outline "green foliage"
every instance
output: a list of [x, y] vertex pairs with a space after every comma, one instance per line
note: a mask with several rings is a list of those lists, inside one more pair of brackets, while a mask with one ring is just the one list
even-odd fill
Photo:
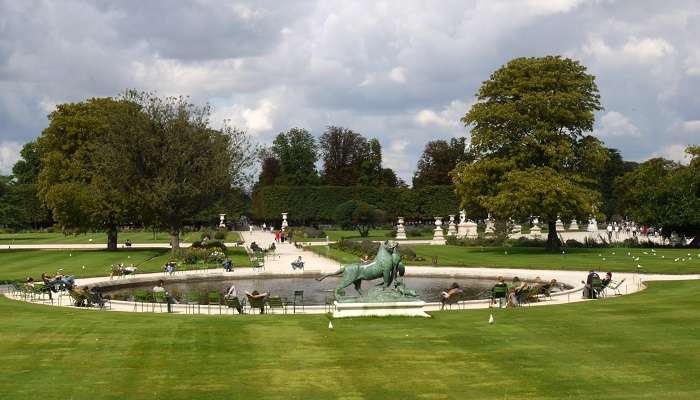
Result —
[[356, 200], [350, 200], [337, 206], [335, 213], [335, 220], [345, 229], [356, 228], [359, 232], [361, 237], [367, 237], [370, 229], [381, 223], [385, 217], [385, 213], [381, 210], [365, 202]]
[[214, 239], [223, 241], [226, 237], [227, 232], [220, 230], [214, 233]]
[[263, 166], [264, 168], [261, 174], [261, 180], [270, 181], [270, 176], [275, 175], [275, 169], [279, 168], [279, 175], [273, 179], [276, 184], [291, 185], [312, 185], [318, 183], [318, 177], [315, 165], [318, 158], [318, 147], [315, 139], [307, 130], [299, 128], [292, 128], [287, 132], [279, 133], [273, 142], [272, 151], [277, 161], [277, 166], [274, 161], [268, 160]]
[[427, 143], [417, 165], [417, 169], [413, 177], [413, 187], [417, 188], [429, 186], [444, 185], [453, 185], [449, 174], [456, 166], [460, 162], [469, 160], [466, 138], [462, 137], [460, 138], [452, 138], [449, 143], [445, 140], [431, 141]]
[[252, 215], [257, 220], [277, 220], [282, 212], [290, 212], [289, 220], [303, 225], [312, 222], [336, 222], [334, 211], [338, 205], [351, 200], [365, 201], [384, 211], [389, 219], [393, 219], [398, 216], [403, 216], [409, 220], [425, 218], [426, 219], [455, 213], [459, 206], [453, 187], [447, 186], [438, 186], [415, 189], [402, 187], [396, 188], [387, 188], [363, 186], [346, 187], [332, 186], [302, 186], [298, 187], [280, 186], [261, 187], [253, 194], [252, 207]]
[[295, 241], [298, 238], [326, 238], [326, 232], [322, 230], [316, 229], [312, 227], [300, 227], [291, 229]]
[[180, 260], [185, 264], [210, 263], [220, 263], [224, 261], [226, 257], [225, 252], [218, 248], [212, 248], [194, 247], [186, 249], [181, 252]]
[[40, 156], [36, 142], [31, 141], [31, 142], [26, 143], [20, 151], [21, 159], [17, 161], [13, 167], [12, 172], [15, 179], [18, 184], [36, 184], [41, 168]]
[[[377, 254], [380, 243], [368, 240], [359, 241], [347, 240], [341, 240], [330, 245], [330, 247], [344, 252], [349, 253], [361, 258], [367, 255], [371, 259]], [[416, 252], [410, 247], [400, 245], [398, 248], [400, 254], [405, 260], [412, 261], [419, 261], [423, 259], [417, 259]]]
[[495, 71], [479, 90], [478, 101], [461, 120], [472, 129], [470, 152], [475, 162], [461, 162], [451, 174], [462, 205], [472, 216], [483, 217], [490, 211], [498, 221], [538, 214], [545, 220], [550, 228], [547, 245], [553, 248], [558, 247], [559, 241], [553, 228], [557, 215], [585, 217], [600, 203], [597, 178], [600, 170], [609, 157], [599, 140], [583, 134], [593, 128], [594, 112], [601, 109], [597, 87], [592, 76], [576, 61], [549, 56], [540, 58], [517, 58]]
[[685, 166], [669, 161], [661, 159], [653, 159], [641, 164], [637, 169], [624, 175], [616, 180], [616, 184], [621, 206], [625, 213], [638, 223], [659, 228], [664, 236], [668, 237], [674, 232], [688, 239], [693, 238], [691, 246], [700, 246], [700, 155], [696, 147], [689, 147], [687, 151], [692, 157], [689, 165]]
[[194, 241], [191, 246], [191, 248], [196, 248], [213, 250], [222, 252], [226, 252], [227, 248], [224, 243], [220, 240], [202, 240], [200, 241]]

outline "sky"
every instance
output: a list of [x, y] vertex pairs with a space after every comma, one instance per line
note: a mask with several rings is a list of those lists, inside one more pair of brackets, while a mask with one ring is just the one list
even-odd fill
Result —
[[625, 159], [640, 161], [659, 156], [683, 161], [685, 145], [700, 144], [700, 1], [525, 0], [443, 1], [240, 1], [200, 0], [184, 1], [0, 0], [0, 173], [9, 173], [23, 144], [39, 136], [56, 104], [104, 96], [115, 96], [127, 89], [154, 91], [162, 95], [187, 95], [196, 103], [213, 105], [212, 125], [219, 127], [226, 118], [234, 126], [248, 131], [260, 144], [269, 144], [277, 133], [301, 126], [319, 137], [327, 125], [345, 126], [382, 143], [385, 163], [409, 183], [427, 141], [470, 135], [459, 119], [467, 112], [481, 83], [495, 70], [515, 57], [557, 55], [578, 59], [596, 77], [604, 110], [597, 114], [594, 133], [609, 147], [618, 148]]

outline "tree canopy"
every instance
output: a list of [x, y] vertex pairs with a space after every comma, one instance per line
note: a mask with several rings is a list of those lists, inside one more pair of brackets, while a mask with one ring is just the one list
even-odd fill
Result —
[[[271, 149], [273, 157], [278, 161], [279, 169], [279, 175], [275, 177], [275, 183], [282, 185], [312, 185], [318, 183], [318, 176], [315, 165], [318, 159], [318, 147], [315, 138], [307, 130], [299, 128], [293, 128], [286, 132], [279, 133], [275, 139]], [[274, 167], [268, 160], [267, 168]], [[269, 175], [270, 171], [263, 171]]]
[[428, 142], [417, 164], [417, 168], [413, 177], [413, 186], [418, 188], [420, 187], [440, 185], [451, 185], [452, 181], [449, 174], [456, 166], [459, 162], [468, 160], [467, 143], [465, 137], [459, 138], [452, 138], [449, 142], [445, 140], [437, 140]]
[[599, 207], [600, 195], [597, 190], [596, 170], [608, 159], [608, 154], [597, 139], [584, 134], [593, 128], [594, 112], [601, 109], [597, 87], [593, 76], [586, 73], [586, 68], [576, 61], [560, 57], [549, 56], [538, 58], [517, 58], [495, 71], [482, 85], [477, 95], [477, 102], [461, 120], [471, 131], [471, 141], [469, 149], [473, 162], [461, 162], [452, 174], [458, 195], [464, 207], [474, 214], [493, 213], [497, 219], [525, 218], [531, 215], [541, 215], [549, 225], [548, 248], [559, 248], [555, 225], [557, 216], [582, 218], [589, 215], [594, 207]]
[[370, 229], [381, 223], [385, 217], [385, 213], [373, 206], [361, 200], [351, 200], [339, 205], [336, 209], [336, 221], [345, 229], [357, 229], [361, 237], [367, 237]]

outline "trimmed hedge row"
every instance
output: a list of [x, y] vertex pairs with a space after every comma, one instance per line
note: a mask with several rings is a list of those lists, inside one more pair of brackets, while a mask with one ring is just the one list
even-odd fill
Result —
[[436, 216], [445, 216], [451, 214], [458, 214], [459, 204], [452, 186], [435, 186], [418, 189], [406, 188], [392, 188], [357, 186], [265, 186], [253, 193], [252, 204], [252, 217], [258, 220], [279, 220], [281, 212], [288, 212], [290, 222], [305, 224], [315, 222], [334, 222], [334, 214], [338, 205], [350, 200], [362, 200], [384, 211], [388, 218], [393, 219], [400, 215], [410, 220], [421, 219], [431, 219]]

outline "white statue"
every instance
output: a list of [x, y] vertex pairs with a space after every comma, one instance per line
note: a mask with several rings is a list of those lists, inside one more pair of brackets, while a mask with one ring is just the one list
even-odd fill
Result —
[[226, 227], [225, 222], [225, 215], [227, 214], [219, 214], [220, 221], [219, 226], [219, 228], [224, 228]]
[[402, 217], [398, 217], [398, 221], [396, 239], [406, 239], [406, 235], [404, 225], [404, 218]]
[[449, 216], [448, 230], [447, 235], [449, 236], [455, 236], [456, 234], [455, 216], [456, 215], [452, 214], [450, 215]]
[[435, 217], [435, 224], [434, 235], [433, 239], [430, 244], [433, 245], [445, 245], [446, 241], [444, 237], [442, 226], [442, 217]]

